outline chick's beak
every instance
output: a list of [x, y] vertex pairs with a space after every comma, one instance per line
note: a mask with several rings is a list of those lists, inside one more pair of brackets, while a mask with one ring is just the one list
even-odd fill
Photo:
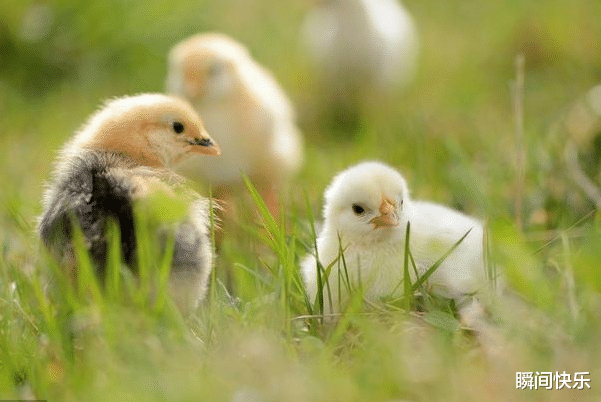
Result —
[[377, 229], [383, 227], [391, 227], [399, 225], [399, 218], [396, 212], [396, 209], [393, 203], [388, 200], [389, 199], [384, 198], [380, 204], [379, 209], [380, 215], [372, 219], [370, 223], [374, 224], [374, 228]]
[[191, 146], [190, 152], [198, 154], [205, 155], [217, 156], [221, 154], [221, 151], [219, 147], [216, 143], [208, 134], [203, 128], [200, 133], [200, 137], [196, 137], [190, 138], [187, 141]]

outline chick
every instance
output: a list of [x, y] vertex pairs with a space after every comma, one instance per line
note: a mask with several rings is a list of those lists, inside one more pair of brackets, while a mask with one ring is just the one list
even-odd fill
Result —
[[192, 307], [204, 296], [213, 261], [212, 248], [208, 234], [208, 201], [185, 187], [183, 179], [167, 169], [188, 158], [204, 160], [201, 155], [219, 155], [219, 148], [206, 131], [199, 117], [189, 104], [176, 98], [157, 94], [144, 94], [110, 101], [89, 119], [60, 152], [53, 177], [44, 195], [44, 211], [40, 218], [38, 230], [43, 243], [64, 262], [73, 277], [77, 276], [76, 259], [73, 244], [73, 222], [81, 228], [87, 249], [100, 277], [104, 276], [107, 253], [107, 227], [112, 219], [119, 225], [123, 260], [133, 271], [137, 269], [134, 204], [156, 194], [165, 194], [172, 197], [183, 196], [189, 201], [189, 215], [175, 230], [174, 254], [172, 262], [171, 284], [176, 302], [183, 308]]
[[412, 81], [417, 64], [418, 44], [416, 29], [412, 18], [402, 5], [395, 0], [332, 0], [324, 2], [309, 12], [302, 26], [301, 38], [310, 57], [321, 75], [321, 91], [329, 98], [330, 106], [342, 121], [357, 118], [361, 104], [368, 98], [373, 104], [375, 96], [382, 97]]
[[272, 213], [277, 216], [278, 208], [276, 191], [284, 180], [299, 169], [303, 158], [302, 136], [295, 123], [295, 114], [291, 103], [270, 72], [259, 65], [242, 45], [222, 34], [209, 33], [192, 36], [173, 47], [169, 55], [168, 75], [166, 85], [168, 92], [183, 97], [192, 103], [203, 119], [208, 130], [220, 144], [223, 153], [221, 158], [208, 161], [191, 159], [182, 165], [180, 171], [188, 177], [194, 177], [212, 184], [218, 198], [227, 199], [242, 189], [241, 173], [249, 177], [262, 195]]
[[[480, 221], [440, 205], [411, 199], [405, 180], [397, 171], [386, 165], [378, 162], [364, 162], [350, 168], [337, 175], [325, 192], [324, 220], [322, 229], [317, 239], [317, 256], [325, 269], [333, 263], [328, 279], [332, 304], [324, 284], [324, 312], [339, 312], [350, 296], [344, 292], [361, 286], [366, 299], [374, 299], [384, 296], [402, 296], [402, 285], [406, 224], [410, 223], [410, 249], [420, 276], [470, 230], [468, 235], [438, 268], [426, 283], [430, 292], [447, 298], [458, 298], [478, 291], [484, 280], [483, 244], [483, 227]], [[302, 273], [310, 300], [314, 301], [318, 292], [316, 257], [310, 254], [302, 263]], [[346, 273], [339, 254], [343, 250]]]

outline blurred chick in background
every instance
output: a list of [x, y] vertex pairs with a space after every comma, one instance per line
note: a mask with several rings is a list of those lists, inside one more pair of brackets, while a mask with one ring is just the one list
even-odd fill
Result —
[[418, 50], [417, 32], [412, 18], [402, 5], [395, 0], [331, 0], [324, 1], [307, 15], [301, 30], [301, 39], [307, 49], [308, 53], [320, 75], [321, 81], [320, 89], [327, 98], [326, 107], [334, 116], [335, 123], [343, 128], [348, 128], [357, 122], [363, 105], [368, 104], [378, 104], [383, 96], [394, 92], [412, 81], [416, 67]]
[[[339, 313], [350, 299], [350, 293], [361, 287], [365, 298], [372, 300], [382, 297], [402, 297], [405, 238], [406, 228], [410, 222], [410, 240], [409, 247], [420, 276], [469, 231], [468, 235], [428, 279], [426, 287], [431, 293], [448, 298], [460, 299], [484, 288], [483, 227], [480, 221], [441, 205], [411, 199], [405, 180], [397, 171], [386, 165], [378, 162], [364, 162], [350, 168], [337, 175], [325, 192], [324, 220], [322, 230], [318, 237], [316, 254], [325, 269], [333, 263], [328, 277], [322, 277], [323, 289], [324, 313]], [[311, 302], [315, 302], [318, 291], [316, 256], [310, 255], [302, 262], [302, 273]], [[410, 267], [412, 284], [417, 280]], [[339, 250], [343, 250], [345, 271]]]
[[[66, 267], [73, 279], [77, 279], [77, 262], [73, 242], [73, 223], [82, 229], [85, 246], [101, 279], [105, 276], [108, 247], [107, 232], [111, 220], [118, 223], [123, 261], [134, 271], [138, 269], [137, 254], [136, 225], [134, 206], [160, 193], [169, 197], [183, 197], [183, 201], [188, 203], [184, 219], [174, 223], [174, 250], [170, 280], [172, 294], [179, 307], [184, 310], [194, 307], [204, 296], [213, 263], [213, 249], [209, 236], [209, 212], [208, 201], [186, 187], [182, 179], [168, 169], [188, 158], [204, 160], [201, 155], [219, 155], [220, 149], [207, 133], [197, 114], [189, 104], [176, 98], [157, 94], [145, 94], [137, 96], [119, 98], [109, 102], [89, 119], [87, 123], [61, 150], [52, 179], [44, 195], [44, 210], [39, 223], [39, 233], [43, 242]], [[157, 238], [165, 237], [167, 226], [158, 227]]]
[[174, 46], [169, 55], [168, 75], [166, 84], [168, 92], [182, 97], [190, 101], [202, 116], [207, 129], [221, 146], [222, 157], [210, 161], [190, 160], [181, 165], [180, 171], [188, 177], [193, 177], [213, 185], [215, 197], [225, 201], [225, 209], [231, 208], [229, 201], [234, 195], [243, 191], [241, 173], [248, 176], [260, 193], [273, 215], [278, 216], [277, 191], [285, 180], [299, 169], [303, 160], [302, 137], [295, 123], [295, 113], [290, 101], [271, 73], [254, 61], [245, 47], [223, 34], [208, 33], [193, 36]]

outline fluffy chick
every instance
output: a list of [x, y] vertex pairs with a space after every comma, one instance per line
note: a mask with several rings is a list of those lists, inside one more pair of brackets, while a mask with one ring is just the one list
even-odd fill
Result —
[[367, 98], [373, 100], [373, 95], [387, 93], [411, 82], [416, 68], [418, 49], [418, 43], [415, 25], [411, 16], [397, 0], [333, 0], [324, 2], [309, 12], [302, 26], [301, 38], [307, 49], [308, 54], [321, 74], [323, 90], [335, 107], [341, 108], [341, 112], [351, 113]]
[[185, 187], [183, 180], [167, 169], [188, 158], [204, 159], [200, 155], [219, 155], [220, 149], [207, 133], [199, 117], [189, 104], [176, 98], [157, 94], [144, 94], [112, 100], [92, 116], [79, 132], [64, 146], [58, 158], [53, 177], [43, 199], [44, 211], [40, 218], [38, 231], [44, 244], [63, 261], [73, 277], [77, 276], [76, 258], [73, 247], [73, 222], [82, 229], [87, 248], [101, 278], [104, 274], [107, 252], [107, 228], [109, 220], [117, 222], [120, 230], [122, 255], [125, 263], [136, 271], [136, 248], [134, 204], [160, 193], [173, 197], [187, 197], [189, 213], [185, 220], [179, 223], [175, 230], [175, 245], [171, 275], [171, 285], [175, 300], [181, 308], [193, 307], [204, 295], [213, 262], [212, 248], [208, 234], [208, 201]]
[[[427, 287], [431, 293], [454, 299], [478, 291], [483, 282], [484, 275], [483, 248], [483, 227], [480, 221], [440, 205], [411, 199], [405, 180], [395, 169], [378, 162], [364, 162], [350, 168], [337, 175], [325, 192], [324, 223], [317, 240], [317, 255], [324, 268], [334, 262], [328, 279], [332, 303], [330, 307], [327, 291], [324, 286], [324, 312], [339, 312], [349, 297], [343, 292], [350, 287], [351, 291], [361, 285], [365, 297], [369, 299], [385, 296], [399, 296], [403, 287], [399, 286], [403, 276], [404, 246], [406, 227], [410, 221], [410, 248], [420, 276], [465, 234], [470, 231], [463, 241], [428, 280]], [[313, 302], [318, 294], [316, 257], [310, 254], [302, 263], [302, 272], [308, 294]], [[342, 248], [347, 270], [345, 274], [339, 254]], [[347, 272], [350, 285], [345, 284]]]
[[208, 130], [220, 144], [223, 157], [209, 161], [190, 160], [181, 166], [181, 172], [188, 177], [194, 177], [212, 184], [216, 189], [218, 197], [227, 198], [242, 188], [241, 173], [247, 175], [259, 190], [272, 212], [277, 213], [277, 201], [275, 191], [281, 182], [300, 167], [303, 157], [302, 137], [295, 123], [295, 114], [291, 103], [272, 75], [255, 61], [244, 46], [223, 34], [210, 33], [195, 35], [174, 46], [169, 55], [168, 75], [166, 84], [168, 92], [183, 97], [192, 103], [203, 119]]

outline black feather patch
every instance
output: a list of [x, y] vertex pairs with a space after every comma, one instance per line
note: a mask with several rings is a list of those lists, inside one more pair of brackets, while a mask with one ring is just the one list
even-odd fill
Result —
[[127, 177], [111, 174], [111, 169], [118, 159], [95, 153], [90, 153], [74, 160], [67, 172], [61, 172], [53, 184], [53, 189], [49, 194], [46, 210], [41, 219], [39, 229], [40, 235], [46, 246], [60, 254], [71, 249], [67, 246], [72, 240], [72, 225], [78, 225], [82, 231], [91, 257], [97, 268], [99, 276], [103, 278], [107, 254], [107, 228], [109, 220], [114, 220], [120, 228], [123, 261], [134, 270], [136, 265], [136, 244], [132, 197], [134, 189]]

